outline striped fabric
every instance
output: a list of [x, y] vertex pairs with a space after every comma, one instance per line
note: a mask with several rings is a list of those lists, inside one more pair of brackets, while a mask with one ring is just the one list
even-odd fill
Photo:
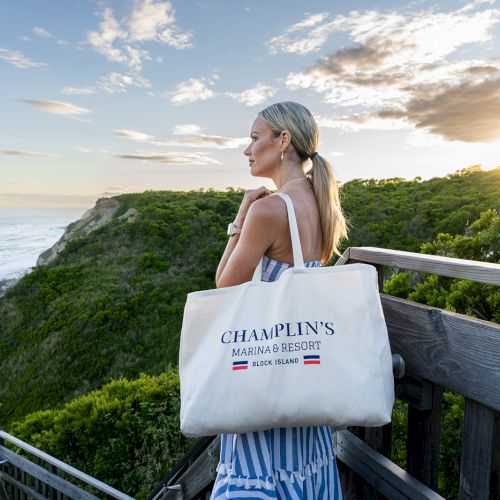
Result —
[[[326, 426], [316, 427], [277, 428], [241, 434], [221, 434], [221, 453], [211, 500], [227, 499], [276, 499], [342, 500], [342, 494], [335, 456], [335, 449], [330, 428]], [[294, 266], [264, 256], [262, 275], [262, 281], [276, 281], [283, 271]], [[320, 266], [319, 260], [305, 263], [307, 268]]]

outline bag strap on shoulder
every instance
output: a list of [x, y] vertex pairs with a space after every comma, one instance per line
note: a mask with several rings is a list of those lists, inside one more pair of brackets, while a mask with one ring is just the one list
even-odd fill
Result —
[[[286, 193], [278, 192], [273, 194], [275, 194], [281, 197], [285, 201], [287, 209], [288, 219], [291, 237], [294, 263], [294, 268], [304, 268], [305, 266], [301, 246], [299, 232], [292, 200]], [[261, 281], [263, 258], [262, 257], [255, 270], [252, 281]]]
[[294, 260], [294, 267], [305, 267], [304, 263], [303, 254], [301, 248], [300, 238], [293, 203], [289, 195], [282, 192], [275, 193], [282, 198], [285, 202], [287, 207], [288, 219], [292, 243], [293, 256]]

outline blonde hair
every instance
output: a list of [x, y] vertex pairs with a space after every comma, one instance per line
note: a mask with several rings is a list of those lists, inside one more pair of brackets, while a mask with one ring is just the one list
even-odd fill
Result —
[[278, 136], [283, 130], [288, 130], [291, 136], [291, 143], [302, 163], [311, 158], [312, 167], [306, 174], [312, 185], [318, 204], [323, 241], [321, 264], [326, 264], [331, 258], [335, 254], [340, 256], [339, 248], [341, 240], [348, 237], [347, 221], [340, 204], [340, 190], [331, 166], [329, 162], [316, 152], [319, 134], [317, 125], [310, 111], [300, 104], [290, 101], [273, 104], [267, 107], [257, 114], [272, 128], [273, 136]]

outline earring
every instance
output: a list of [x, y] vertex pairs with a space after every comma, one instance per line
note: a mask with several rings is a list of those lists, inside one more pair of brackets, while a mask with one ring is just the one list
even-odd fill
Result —
[[281, 160], [285, 159], [284, 158], [284, 154], [282, 150], [281, 155]]

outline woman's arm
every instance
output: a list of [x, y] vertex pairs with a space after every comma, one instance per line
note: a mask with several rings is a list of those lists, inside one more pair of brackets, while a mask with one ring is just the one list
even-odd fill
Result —
[[273, 243], [277, 234], [277, 220], [273, 202], [268, 203], [272, 200], [258, 200], [249, 207], [240, 235], [231, 237], [216, 274], [216, 284], [218, 288], [237, 285], [251, 280], [256, 267], [265, 252]]
[[[263, 186], [257, 189], [245, 191], [244, 196], [239, 208], [238, 213], [233, 223], [239, 228], [243, 228], [245, 219], [249, 209], [253, 202], [260, 198], [268, 196], [272, 192]], [[239, 233], [229, 237], [225, 250], [217, 268], [215, 280], [216, 286], [229, 258], [234, 250], [240, 237]]]

